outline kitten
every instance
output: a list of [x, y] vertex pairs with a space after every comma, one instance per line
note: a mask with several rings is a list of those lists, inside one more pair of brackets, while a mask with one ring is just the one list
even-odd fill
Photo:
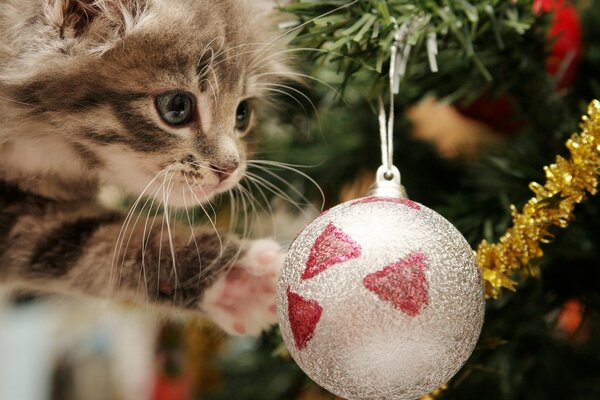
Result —
[[275, 242], [268, 239], [250, 241], [219, 234], [212, 228], [197, 229], [191, 234], [190, 226], [179, 226], [166, 217], [151, 229], [131, 215], [126, 216], [102, 208], [96, 200], [100, 185], [116, 185], [135, 197], [146, 196], [169, 208], [186, 208], [207, 202], [218, 194], [232, 189], [244, 175], [248, 158], [247, 134], [253, 130], [253, 108], [268, 86], [285, 73], [277, 38], [269, 30], [271, 3], [260, 0], [2, 0], [0, 16], [0, 283], [98, 297], [113, 297], [204, 312], [230, 334], [256, 334], [276, 321], [274, 289], [283, 254]]

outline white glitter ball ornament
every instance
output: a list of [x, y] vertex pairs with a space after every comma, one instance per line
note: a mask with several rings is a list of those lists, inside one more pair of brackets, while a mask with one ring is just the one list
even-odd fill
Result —
[[303, 230], [294, 242], [285, 261], [278, 285], [278, 315], [282, 334], [292, 356], [310, 378], [333, 393], [351, 400], [385, 400], [414, 399], [433, 390], [450, 379], [468, 358], [477, 342], [484, 318], [484, 296], [482, 280], [470, 246], [453, 225], [431, 209], [405, 198], [372, 196], [340, 204], [324, 213]]

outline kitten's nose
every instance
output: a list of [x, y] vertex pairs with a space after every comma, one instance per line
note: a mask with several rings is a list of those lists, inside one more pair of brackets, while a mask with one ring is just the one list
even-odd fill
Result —
[[217, 165], [213, 164], [211, 167], [218, 177], [221, 182], [225, 180], [231, 176], [235, 172], [239, 166], [239, 161], [235, 160], [224, 163], [221, 163]]

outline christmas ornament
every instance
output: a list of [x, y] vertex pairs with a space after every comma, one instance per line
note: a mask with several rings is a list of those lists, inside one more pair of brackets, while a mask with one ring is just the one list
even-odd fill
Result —
[[[292, 356], [303, 370], [316, 382], [330, 391], [347, 399], [375, 400], [414, 399], [435, 389], [454, 375], [469, 356], [477, 341], [483, 321], [484, 303], [482, 280], [471, 248], [455, 227], [433, 210], [407, 199], [400, 182], [400, 173], [392, 164], [393, 94], [390, 100], [390, 119], [386, 118], [381, 99], [379, 104], [382, 147], [382, 167], [378, 170], [376, 184], [369, 197], [343, 203], [325, 212], [303, 230], [293, 243], [284, 264], [278, 285], [278, 313], [282, 335]], [[403, 40], [398, 34], [393, 45], [390, 72], [390, 86], [395, 94], [397, 55]]]
[[578, 12], [576, 8], [570, 1], [562, 0], [534, 0], [532, 9], [535, 14], [540, 15], [543, 13], [552, 13], [552, 19], [551, 24], [548, 34], [548, 38], [551, 43], [551, 50], [546, 62], [546, 68], [549, 74], [557, 78], [557, 89], [563, 89], [569, 87], [573, 82], [583, 54], [583, 38], [582, 26]]
[[278, 289], [280, 327], [291, 354], [301, 368], [314, 380], [330, 391], [347, 399], [414, 399], [436, 388], [452, 377], [469, 356], [477, 340], [483, 320], [484, 307], [482, 282], [470, 247], [457, 230], [439, 214], [420, 204], [401, 198], [375, 195], [355, 201], [346, 202], [330, 210], [306, 227], [293, 244], [283, 269]]

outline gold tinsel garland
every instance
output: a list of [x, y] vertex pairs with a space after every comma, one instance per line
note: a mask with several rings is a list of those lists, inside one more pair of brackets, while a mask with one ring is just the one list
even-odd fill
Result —
[[[485, 285], [486, 296], [493, 299], [500, 297], [502, 288], [513, 290], [516, 283], [512, 278], [513, 271], [519, 270], [526, 275], [535, 275], [539, 273], [537, 262], [543, 255], [541, 244], [550, 242], [553, 237], [550, 230], [554, 225], [564, 229], [572, 219], [575, 205], [583, 201], [586, 193], [597, 194], [598, 178], [600, 171], [600, 101], [594, 100], [588, 105], [588, 114], [582, 117], [580, 134], [575, 133], [567, 140], [566, 145], [570, 152], [570, 160], [557, 155], [556, 163], [545, 167], [546, 182], [543, 186], [533, 181], [529, 186], [536, 195], [527, 202], [519, 214], [514, 204], [511, 208], [513, 224], [495, 244], [491, 244], [484, 240], [480, 244], [476, 252], [476, 257]], [[428, 395], [422, 397], [418, 400], [435, 400], [447, 389], [449, 385], [444, 385]]]
[[499, 298], [502, 288], [513, 290], [516, 283], [512, 278], [513, 271], [519, 270], [526, 275], [535, 275], [539, 273], [537, 263], [543, 255], [541, 244], [550, 242], [553, 238], [550, 229], [554, 226], [565, 228], [573, 217], [573, 211], [576, 204], [583, 201], [587, 192], [594, 195], [597, 191], [600, 169], [600, 102], [596, 100], [588, 106], [588, 115], [582, 117], [581, 133], [572, 135], [566, 144], [571, 156], [569, 160], [557, 155], [556, 163], [545, 167], [546, 181], [544, 185], [533, 182], [528, 186], [536, 194], [524, 206], [520, 214], [515, 206], [511, 206], [513, 224], [495, 244], [491, 244], [484, 240], [479, 245], [475, 256], [484, 280], [487, 298]]

